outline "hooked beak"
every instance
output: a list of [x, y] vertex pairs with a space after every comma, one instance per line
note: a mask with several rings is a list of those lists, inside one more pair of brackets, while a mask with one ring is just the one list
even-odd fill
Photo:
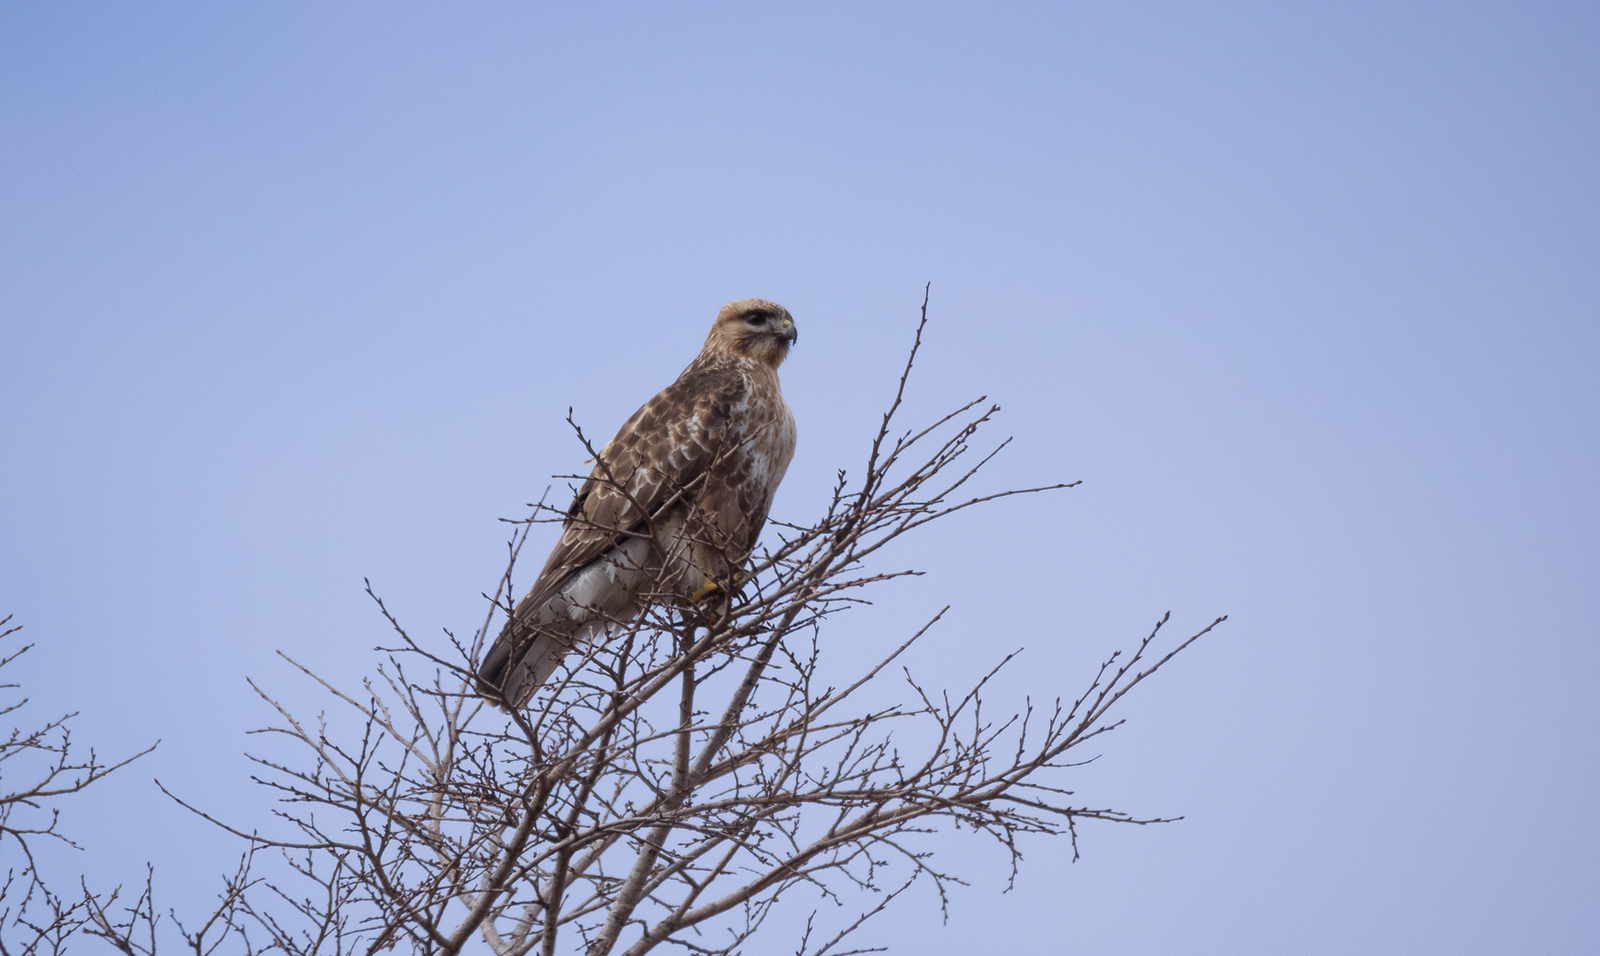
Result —
[[798, 331], [792, 319], [784, 319], [781, 327], [783, 335], [788, 343], [792, 345], [796, 343], [798, 339]]

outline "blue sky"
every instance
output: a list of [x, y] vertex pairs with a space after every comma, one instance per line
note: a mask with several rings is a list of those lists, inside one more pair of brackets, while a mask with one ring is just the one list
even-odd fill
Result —
[[903, 952], [1131, 953], [1577, 953], [1600, 945], [1600, 668], [1596, 486], [1600, 447], [1600, 15], [1587, 4], [259, 5], [17, 4], [0, 12], [0, 603], [38, 644], [22, 677], [40, 711], [80, 709], [79, 735], [111, 754], [163, 740], [155, 755], [71, 805], [66, 820], [102, 883], [136, 879], [151, 859], [178, 905], [203, 902], [233, 847], [159, 797], [152, 776], [204, 804], [259, 815], [268, 802], [248, 784], [244, 732], [269, 720], [245, 675], [309, 709], [320, 702], [273, 654], [280, 649], [341, 681], [366, 672], [384, 629], [360, 589], [365, 576], [419, 633], [470, 629], [503, 559], [503, 524], [583, 457], [562, 423], [569, 405], [590, 432], [606, 434], [688, 362], [721, 302], [757, 294], [787, 305], [803, 335], [783, 374], [801, 443], [773, 514], [790, 521], [816, 515], [833, 471], [859, 461], [930, 281], [932, 326], [911, 412], [926, 416], [987, 393], [1016, 443], [997, 463], [991, 487], [1083, 479], [1079, 489], [963, 517], [899, 557], [929, 570], [838, 631], [837, 641], [869, 650], [948, 600], [955, 607], [912, 664], [927, 681], [953, 687], [1018, 646], [1026, 662], [1002, 688], [1014, 701], [1076, 691], [1089, 664], [1170, 610], [1183, 629], [1229, 613], [1229, 623], [1134, 698], [1100, 761], [1072, 781], [1088, 802], [1187, 819], [1165, 827], [1087, 829], [1076, 865], [1061, 842], [1034, 842], [1010, 895], [999, 853], [959, 835], [932, 845], [973, 878], [941, 925], [929, 896], [900, 904], [862, 939]]

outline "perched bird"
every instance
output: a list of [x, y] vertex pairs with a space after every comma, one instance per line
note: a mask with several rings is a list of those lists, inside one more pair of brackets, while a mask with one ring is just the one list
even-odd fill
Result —
[[763, 299], [742, 299], [721, 307], [700, 353], [674, 382], [634, 413], [596, 457], [595, 465], [567, 512], [560, 537], [536, 581], [517, 606], [477, 671], [480, 692], [498, 704], [520, 709], [570, 649], [612, 624], [630, 621], [644, 606], [699, 601], [731, 576], [752, 551], [795, 448], [794, 418], [781, 393], [777, 370], [798, 337], [793, 319], [785, 308]]

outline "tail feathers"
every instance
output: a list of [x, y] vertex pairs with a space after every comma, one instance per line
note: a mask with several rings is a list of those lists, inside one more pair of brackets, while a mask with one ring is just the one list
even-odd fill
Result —
[[564, 578], [557, 589], [544, 586], [544, 578], [520, 601], [477, 672], [480, 694], [506, 707], [520, 709], [559, 664], [566, 652], [604, 630], [608, 624], [630, 620], [637, 612], [635, 594], [646, 573], [645, 563], [650, 547], [649, 538], [631, 537]]
[[501, 706], [513, 709], [521, 708], [538, 688], [554, 671], [570, 647], [570, 636], [566, 639], [539, 630], [531, 634], [508, 624], [484, 659], [477, 672], [479, 692]]

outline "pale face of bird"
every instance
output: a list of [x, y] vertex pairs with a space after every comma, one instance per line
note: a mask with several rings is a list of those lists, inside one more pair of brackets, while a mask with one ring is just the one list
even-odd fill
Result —
[[775, 369], [784, 360], [790, 346], [797, 341], [797, 329], [789, 312], [781, 306], [768, 300], [752, 298], [730, 302], [720, 310], [707, 339], [707, 346], [716, 345], [739, 354], [749, 356]]

